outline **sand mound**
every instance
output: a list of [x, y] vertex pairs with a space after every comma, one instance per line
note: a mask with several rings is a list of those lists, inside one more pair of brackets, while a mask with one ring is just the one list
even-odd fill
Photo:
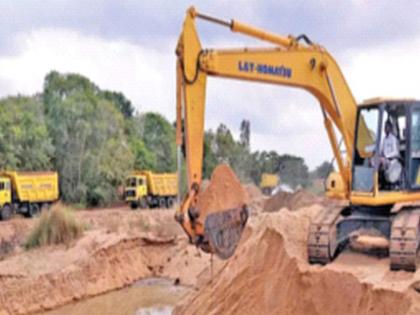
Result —
[[209, 186], [210, 182], [211, 181], [207, 179], [203, 179], [205, 180], [202, 180], [201, 185], [201, 190], [203, 191]]
[[252, 183], [249, 183], [244, 185], [244, 188], [248, 195], [249, 199], [253, 200], [262, 198], [264, 196], [261, 191], [256, 185]]
[[322, 198], [316, 195], [304, 190], [298, 190], [297, 192], [291, 193], [281, 191], [277, 193], [266, 201], [263, 211], [266, 212], [274, 212], [279, 210], [282, 208], [287, 208], [290, 210], [295, 210], [315, 204], [322, 203]]
[[[222, 164], [217, 166], [213, 172], [210, 183], [206, 189], [199, 196], [197, 207], [200, 211], [200, 213], [207, 214], [215, 212], [219, 210], [227, 210], [241, 207], [248, 202], [248, 196], [235, 174], [229, 166], [225, 164]], [[205, 217], [201, 216], [198, 220], [199, 221]]]
[[242, 243], [233, 257], [215, 277], [211, 283], [186, 297], [175, 310], [174, 314], [257, 314], [308, 315], [329, 315], [344, 314], [348, 315], [417, 314], [419, 301], [418, 294], [410, 287], [419, 276], [403, 272], [391, 273], [388, 269], [389, 260], [378, 260], [371, 257], [358, 259], [359, 254], [349, 253], [356, 256], [345, 257], [325, 267], [311, 266], [307, 263], [306, 248], [307, 232], [310, 220], [323, 207], [314, 206], [302, 209], [298, 212], [283, 211], [275, 213], [265, 213], [253, 219], [251, 235]]
[[261, 212], [267, 199], [267, 195], [266, 197], [257, 186], [252, 183], [249, 183], [244, 185], [244, 189], [245, 189], [249, 197], [247, 205], [251, 215], [256, 215]]

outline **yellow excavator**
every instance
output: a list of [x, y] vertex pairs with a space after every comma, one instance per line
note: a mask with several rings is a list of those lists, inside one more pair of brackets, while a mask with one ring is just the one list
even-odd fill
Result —
[[[327, 196], [348, 201], [348, 206], [325, 208], [311, 224], [308, 239], [308, 258], [310, 263], [325, 264], [333, 260], [348, 243], [350, 236], [357, 231], [374, 230], [389, 241], [390, 266], [393, 271], [402, 269], [412, 271], [416, 269], [416, 256], [419, 243], [420, 208], [414, 205], [420, 198], [420, 102], [409, 99], [393, 99], [377, 98], [357, 104], [336, 61], [325, 48], [315, 43], [307, 35], [291, 36], [280, 36], [234, 20], [227, 21], [199, 13], [192, 6], [187, 12], [176, 50], [177, 58], [177, 138], [178, 152], [185, 146], [188, 192], [174, 216], [188, 235], [192, 243], [206, 251], [227, 259], [232, 255], [239, 241], [248, 216], [246, 207], [235, 209], [221, 209], [210, 214], [195, 208], [199, 197], [202, 172], [206, 79], [210, 76], [260, 82], [300, 88], [310, 92], [319, 102], [325, 127], [339, 169], [327, 179]], [[195, 23], [198, 18], [227, 27], [232, 31], [255, 38], [274, 45], [266, 48], [218, 49], [202, 49]]]

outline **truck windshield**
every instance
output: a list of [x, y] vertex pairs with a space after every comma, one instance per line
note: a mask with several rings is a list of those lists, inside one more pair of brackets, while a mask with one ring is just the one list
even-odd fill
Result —
[[126, 182], [126, 186], [129, 187], [136, 187], [136, 178], [134, 177], [130, 177], [132, 178], [128, 178]]

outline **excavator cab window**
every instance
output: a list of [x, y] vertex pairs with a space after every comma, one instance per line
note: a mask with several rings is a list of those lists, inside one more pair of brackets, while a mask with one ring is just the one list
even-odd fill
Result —
[[413, 108], [411, 116], [410, 145], [411, 145], [410, 160], [410, 179], [411, 187], [416, 189], [420, 189], [420, 107], [417, 106]]
[[400, 190], [405, 187], [405, 172], [406, 140], [406, 110], [407, 106], [397, 103], [398, 104], [386, 105], [384, 109], [381, 127], [381, 138], [379, 150], [378, 170], [379, 190]]
[[375, 163], [374, 165], [375, 154], [377, 150], [377, 139], [380, 132], [379, 128], [380, 116], [380, 108], [376, 107], [366, 107], [359, 110], [358, 120], [356, 134], [357, 134], [356, 141], [356, 147], [354, 159], [354, 171], [353, 190], [357, 191], [372, 192], [374, 187]]
[[[354, 156], [353, 183], [353, 190], [364, 192], [373, 192], [375, 185], [375, 178], [377, 178], [378, 189], [382, 191], [394, 191], [401, 190], [406, 187], [406, 164], [407, 147], [406, 143], [407, 131], [407, 106], [401, 103], [392, 103], [390, 104], [380, 104], [361, 107], [359, 110], [356, 134], [356, 148]], [[415, 162], [420, 166], [420, 160]], [[420, 173], [419, 175], [419, 189], [420, 187]], [[420, 120], [420, 110], [418, 114]]]

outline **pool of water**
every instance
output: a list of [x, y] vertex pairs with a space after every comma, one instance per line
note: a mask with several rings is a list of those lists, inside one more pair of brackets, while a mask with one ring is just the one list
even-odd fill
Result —
[[178, 285], [174, 285], [174, 281], [170, 279], [153, 278], [141, 280], [128, 287], [66, 305], [51, 311], [45, 312], [42, 315], [60, 315], [64, 314], [75, 315], [93, 315], [97, 314], [106, 315], [170, 315], [177, 302], [186, 294], [191, 290], [191, 288]]

